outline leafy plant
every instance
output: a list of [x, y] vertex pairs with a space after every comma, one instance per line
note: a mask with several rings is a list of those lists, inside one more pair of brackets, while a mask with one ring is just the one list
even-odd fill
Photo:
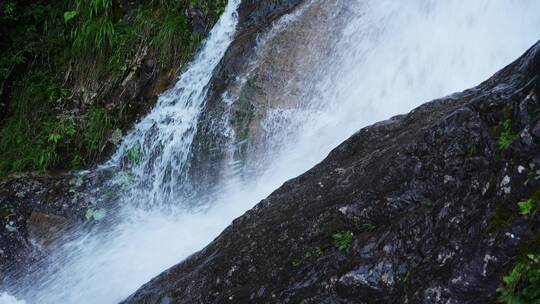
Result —
[[503, 288], [497, 289], [500, 295], [500, 299], [503, 303], [510, 304], [540, 303], [540, 255], [528, 254], [524, 260], [517, 263], [512, 270], [511, 273], [503, 278], [504, 286]]
[[514, 140], [515, 136], [512, 132], [511, 127], [511, 121], [510, 119], [506, 119], [503, 124], [503, 130], [499, 138], [498, 143], [499, 149], [504, 150], [510, 145], [513, 140]]
[[64, 22], [67, 23], [68, 23], [76, 17], [79, 15], [78, 11], [67, 11], [63, 13], [64, 18]]
[[522, 215], [527, 215], [531, 213], [535, 206], [534, 201], [531, 199], [527, 199], [529, 200], [518, 202], [518, 206]]
[[350, 247], [352, 243], [353, 239], [353, 233], [350, 231], [341, 231], [333, 235], [334, 244], [335, 248], [339, 250], [340, 251], [347, 251]]

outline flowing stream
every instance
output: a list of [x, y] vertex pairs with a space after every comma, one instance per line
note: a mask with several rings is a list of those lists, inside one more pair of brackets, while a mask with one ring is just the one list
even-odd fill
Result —
[[[212, 241], [230, 222], [269, 194], [287, 180], [304, 172], [324, 158], [329, 151], [361, 127], [408, 111], [424, 102], [476, 85], [516, 58], [540, 38], [540, 0], [482, 0], [466, 1], [458, 0], [416, 0], [406, 1], [384, 0], [332, 0], [346, 13], [339, 15], [349, 19], [337, 30], [332, 55], [319, 63], [318, 74], [304, 75], [305, 86], [310, 88], [296, 97], [301, 101], [293, 107], [277, 106], [270, 108], [260, 124], [268, 149], [261, 155], [252, 156], [266, 159], [265, 165], [256, 167], [249, 176], [235, 174], [235, 158], [230, 152], [226, 167], [215, 167], [215, 174], [227, 176], [215, 193], [203, 199], [193, 191], [189, 171], [194, 139], [212, 75], [233, 39], [238, 21], [237, 10], [241, 0], [230, 0], [223, 14], [192, 63], [185, 68], [174, 86], [162, 95], [151, 112], [133, 127], [111, 159], [96, 170], [114, 170], [114, 175], [102, 186], [104, 190], [121, 184], [125, 189], [115, 202], [119, 207], [116, 223], [104, 230], [76, 237], [59, 248], [37, 271], [38, 280], [14, 282], [15, 289], [0, 293], [0, 303], [78, 303], [117, 303], [164, 270], [174, 265]], [[313, 0], [274, 24], [275, 29], [293, 25], [310, 5], [324, 0]], [[230, 149], [234, 149], [235, 133], [228, 125], [228, 116], [224, 114], [221, 133], [231, 141]], [[223, 93], [223, 103], [234, 104], [239, 96]], [[260, 42], [259, 48], [272, 48], [272, 39]], [[104, 191], [96, 191], [96, 200], [105, 200]], [[281, 50], [281, 56], [287, 56], [287, 48]], [[284, 88], [281, 93], [285, 96], [290, 93]]]

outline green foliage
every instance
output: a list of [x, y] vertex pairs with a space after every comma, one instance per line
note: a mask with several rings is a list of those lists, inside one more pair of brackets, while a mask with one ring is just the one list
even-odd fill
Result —
[[[97, 161], [104, 150], [111, 132], [118, 124], [114, 116], [102, 107], [94, 105], [89, 109], [84, 106], [76, 112], [66, 111], [74, 108], [69, 99], [70, 87], [102, 80], [112, 83], [119, 81], [128, 70], [130, 63], [141, 42], [150, 43], [159, 53], [161, 67], [171, 66], [188, 58], [198, 46], [203, 37], [192, 33], [185, 11], [189, 6], [201, 8], [208, 14], [209, 23], [213, 23], [226, 5], [227, 0], [157, 0], [134, 2], [128, 13], [117, 1], [106, 0], [47, 1], [43, 0], [29, 1], [5, 0], [0, 2], [0, 47], [2, 51], [0, 58], [0, 118], [6, 113], [8, 118], [0, 122], [0, 176], [22, 170], [44, 170], [54, 168], [76, 168], [93, 164]], [[133, 164], [138, 163], [134, 154], [130, 157]], [[70, 83], [73, 78], [77, 84]], [[64, 87], [65, 80], [68, 87]]]
[[350, 247], [352, 243], [353, 239], [353, 233], [350, 231], [341, 231], [333, 235], [334, 244], [335, 248], [339, 250], [340, 251], [347, 251]]
[[89, 13], [90, 17], [102, 15], [109, 15], [110, 11], [112, 8], [112, 0], [81, 0], [83, 1], [78, 1], [78, 5], [76, 6], [80, 7], [81, 5], [87, 7], [85, 8], [89, 10]]
[[79, 22], [71, 29], [71, 36], [73, 43], [73, 50], [78, 55], [105, 55], [105, 53], [114, 47], [116, 33], [114, 21], [111, 17], [113, 7], [112, 0], [77, 0], [75, 10], [64, 13], [64, 19], [66, 23], [77, 15], [81, 15]]
[[527, 199], [529, 200], [518, 202], [518, 206], [522, 215], [527, 215], [531, 213], [535, 207], [534, 201], [531, 199]]
[[500, 150], [504, 150], [508, 148], [512, 141], [514, 140], [515, 136], [512, 132], [511, 127], [511, 121], [510, 119], [506, 119], [503, 124], [503, 130], [500, 135], [498, 142], [498, 146]]
[[106, 71], [110, 72], [114, 75], [120, 75], [127, 71], [128, 67], [127, 64], [127, 60], [135, 53], [134, 46], [137, 36], [137, 29], [128, 25], [118, 25], [115, 30], [114, 39], [114, 47], [109, 53], [109, 57], [106, 63]]
[[9, 105], [13, 114], [4, 128], [0, 129], [0, 154], [4, 157], [0, 158], [0, 176], [19, 171], [30, 170], [36, 170], [40, 171], [59, 166], [78, 167], [84, 164], [92, 164], [106, 142], [108, 134], [112, 128], [113, 122], [110, 116], [104, 109], [96, 108], [89, 110], [82, 120], [66, 115], [53, 115], [50, 111], [58, 101], [65, 97], [67, 93], [65, 89], [58, 85], [53, 75], [47, 72], [33, 72], [17, 85], [21, 90], [22, 94]]
[[217, 19], [224, 11], [227, 3], [227, 0], [217, 0], [213, 1], [201, 0], [190, 0], [190, 5], [193, 7], [197, 7], [201, 8], [210, 19], [213, 20]]
[[81, 25], [72, 31], [73, 44], [73, 48], [76, 53], [84, 55], [94, 54], [105, 55], [107, 51], [114, 47], [116, 36], [116, 31], [113, 22], [107, 18], [103, 17], [102, 18], [92, 19], [84, 21]]
[[65, 90], [58, 85], [53, 75], [47, 72], [36, 71], [31, 73], [24, 79], [16, 84], [21, 93], [10, 105], [10, 109], [14, 114], [4, 128], [0, 130], [0, 153], [2, 157], [0, 161], [0, 176], [11, 172], [23, 170], [42, 170], [54, 163], [57, 157], [56, 148], [60, 145], [62, 140], [73, 135], [73, 129], [69, 122], [63, 119], [58, 120], [48, 113], [50, 107], [65, 94]]
[[102, 150], [104, 149], [108, 139], [109, 133], [113, 127], [113, 120], [109, 113], [105, 109], [99, 108], [92, 108], [84, 117], [84, 129], [83, 138], [84, 148], [86, 149], [88, 157], [93, 161], [97, 160]]
[[74, 19], [79, 13], [77, 12], [79, 11], [65, 11], [63, 17], [64, 15], [64, 19], [65, 23], [67, 23]]
[[55, 10], [52, 4], [46, 1], [30, 1], [26, 2], [13, 0], [0, 1], [0, 43], [2, 54], [0, 61], [0, 102], [8, 100], [10, 92], [5, 89], [20, 80], [20, 76], [24, 74], [26, 65], [50, 64], [51, 60], [57, 59], [63, 52], [64, 31], [62, 19], [58, 18], [60, 12]]
[[526, 258], [516, 264], [509, 275], [508, 275], [503, 278], [504, 286], [503, 288], [498, 289], [502, 303], [511, 304], [519, 304], [540, 303], [540, 255], [528, 254]]
[[164, 17], [162, 24], [160, 25], [160, 29], [155, 37], [152, 42], [156, 47], [157, 45], [162, 54], [162, 58], [166, 59], [177, 55], [181, 46], [180, 42], [184, 41], [185, 37], [184, 36], [188, 25], [186, 17], [183, 15], [170, 14]]

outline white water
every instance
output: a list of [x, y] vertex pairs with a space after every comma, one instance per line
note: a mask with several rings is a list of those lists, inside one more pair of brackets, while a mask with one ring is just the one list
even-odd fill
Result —
[[[316, 82], [317, 94], [305, 94], [305, 108], [274, 110], [263, 123], [274, 144], [266, 156], [271, 159], [270, 165], [247, 183], [232, 182], [220, 193], [212, 206], [204, 211], [186, 211], [181, 206], [173, 212], [147, 207], [191, 199], [186, 172], [191, 144], [206, 91], [205, 87], [229, 43], [236, 25], [235, 11], [239, 0], [231, 2], [200, 54], [183, 74], [174, 88], [162, 96], [155, 108], [125, 139], [120, 149], [106, 166], [118, 166], [135, 181], [120, 203], [126, 206], [120, 211], [124, 220], [107, 232], [78, 239], [66, 245], [61, 254], [53, 259], [53, 263], [62, 266], [47, 274], [39, 286], [23, 286], [14, 292], [28, 303], [114, 303], [124, 298], [153, 277], [208, 243], [236, 217], [262, 199], [286, 180], [303, 172], [318, 162], [334, 147], [362, 126], [407, 111], [425, 101], [474, 86], [520, 55], [540, 37], [540, 1], [483, 0], [469, 1], [388, 0], [356, 1], [346, 0], [353, 17], [339, 41], [331, 66], [320, 63], [326, 75]], [[140, 166], [129, 165], [123, 157], [125, 151], [138, 145], [142, 153]], [[0, 292], [0, 303], [17, 303], [14, 298]]]

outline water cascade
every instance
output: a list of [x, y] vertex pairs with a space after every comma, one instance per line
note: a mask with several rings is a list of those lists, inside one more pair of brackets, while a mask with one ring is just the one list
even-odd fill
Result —
[[[132, 128], [110, 160], [95, 170], [113, 170], [112, 178], [102, 185], [104, 190], [124, 182], [128, 186], [116, 200], [118, 208], [114, 224], [103, 230], [78, 237], [66, 243], [46, 261], [37, 274], [40, 279], [33, 282], [15, 282], [16, 289], [0, 294], [0, 303], [115, 303], [122, 300], [156, 275], [208, 244], [235, 218], [250, 208], [287, 180], [307, 170], [325, 157], [330, 150], [363, 126], [405, 112], [426, 101], [474, 86], [521, 54], [538, 39], [540, 2], [533, 0], [519, 2], [482, 0], [465, 2], [456, 0], [438, 1], [422, 0], [406, 1], [381, 0], [365, 1], [335, 0], [327, 2], [342, 11], [331, 18], [348, 18], [335, 31], [331, 56], [323, 56], [315, 74], [311, 73], [295, 78], [296, 84], [311, 88], [298, 93], [295, 104], [270, 106], [259, 124], [267, 149], [260, 149], [243, 165], [252, 167], [248, 175], [235, 174], [235, 156], [229, 152], [228, 166], [216, 168], [216, 173], [228, 176], [217, 192], [203, 200], [193, 191], [189, 174], [192, 146], [197, 130], [197, 123], [205, 105], [208, 87], [216, 68], [235, 36], [240, 0], [230, 0], [223, 15], [210, 34], [199, 53], [180, 75], [175, 85], [161, 96], [152, 111]], [[294, 25], [302, 15], [327, 0], [312, 0], [299, 7], [297, 11], [275, 22], [273, 35], [280, 35], [281, 28]], [[235, 134], [228, 125], [228, 115], [224, 112], [222, 132], [234, 148]], [[238, 99], [238, 90], [223, 92], [223, 103], [234, 104]], [[259, 42], [259, 49], [272, 48], [272, 39], [267, 37]], [[273, 92], [288, 96], [287, 88]], [[287, 47], [280, 50], [281, 56], [287, 56]], [[257, 165], [257, 158], [265, 159], [264, 165]]]

